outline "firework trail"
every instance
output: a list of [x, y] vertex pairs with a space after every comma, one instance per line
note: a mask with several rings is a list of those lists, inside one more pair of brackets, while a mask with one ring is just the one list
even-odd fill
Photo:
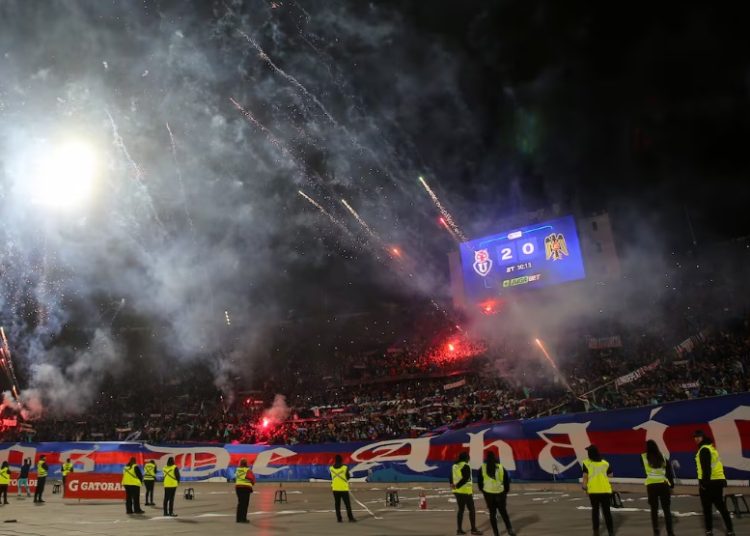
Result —
[[282, 142], [265, 126], [261, 123], [246, 109], [239, 104], [233, 97], [229, 97], [229, 99], [238, 111], [252, 124], [265, 134], [271, 143], [281, 152], [286, 156], [293, 159], [294, 158], [290, 151], [283, 142]]
[[535, 342], [541, 350], [544, 356], [556, 373], [563, 384], [573, 395], [577, 397], [577, 396], [558, 367], [556, 363], [550, 355], [544, 346], [540, 339], [536, 338]]
[[[333, 116], [318, 98], [293, 76], [288, 73], [276, 64], [257, 42], [257, 41], [241, 30], [237, 31], [245, 38], [258, 53], [260, 58], [270, 66], [277, 74], [283, 78], [298, 90], [313, 103], [322, 112], [325, 117], [334, 127], [339, 129], [346, 135], [353, 146], [369, 155], [377, 165], [381, 169], [387, 174], [394, 184], [402, 188], [403, 186], [401, 182], [393, 180], [394, 173], [379, 157], [371, 148], [362, 145], [354, 134], [345, 126], [340, 124]], [[259, 125], [254, 119], [245, 115], [248, 119]]]
[[319, 210], [323, 214], [334, 224], [340, 228], [350, 239], [354, 240], [354, 236], [352, 233], [342, 222], [327, 211], [317, 202], [301, 190], [298, 190], [298, 194]]
[[160, 218], [146, 185], [143, 181], [144, 174], [140, 167], [131, 156], [118, 129], [113, 117], [108, 110], [104, 110], [110, 121], [113, 133], [113, 142], [116, 147], [121, 150], [123, 154], [135, 171], [135, 177], [136, 181], [145, 195], [150, 210], [156, 222], [165, 234], [166, 230]]
[[422, 176], [419, 176], [419, 180], [444, 218], [445, 226], [450, 229], [462, 242], [467, 240], [464, 234], [456, 224], [451, 214], [442, 204], [434, 192], [430, 187]]
[[185, 215], [189, 225], [192, 234], [195, 235], [195, 229], [189, 206], [183, 178], [178, 160], [175, 140], [171, 129], [167, 121], [165, 125], [170, 137], [171, 149], [174, 163], [180, 187]]
[[341, 128], [341, 126], [316, 96], [312, 94], [309, 90], [294, 77], [286, 72], [277, 65], [272, 60], [254, 39], [239, 29], [238, 31], [256, 50], [259, 53], [259, 57], [265, 62], [279, 75], [286, 80], [301, 92], [315, 104], [329, 121], [335, 126]]
[[341, 201], [342, 203], [357, 221], [365, 230], [371, 238], [372, 238], [382, 245], [383, 243], [382, 239], [374, 232], [364, 220], [353, 208], [346, 200], [342, 198]]
[[462, 241], [458, 235], [455, 232], [447, 223], [444, 217], [441, 216], [439, 219], [440, 223], [457, 243], [461, 243]]

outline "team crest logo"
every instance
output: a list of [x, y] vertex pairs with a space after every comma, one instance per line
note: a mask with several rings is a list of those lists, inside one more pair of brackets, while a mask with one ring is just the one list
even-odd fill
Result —
[[564, 256], [569, 256], [567, 245], [563, 233], [553, 233], [546, 237], [544, 241], [545, 245], [546, 259], [555, 261], [559, 260], [563, 260]]
[[484, 277], [488, 275], [492, 267], [492, 260], [491, 260], [487, 249], [475, 251], [475, 261], [473, 267], [476, 273], [481, 276]]

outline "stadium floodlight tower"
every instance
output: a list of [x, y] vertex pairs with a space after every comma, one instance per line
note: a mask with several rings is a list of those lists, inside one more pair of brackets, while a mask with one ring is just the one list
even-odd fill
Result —
[[97, 158], [96, 153], [91, 145], [81, 140], [70, 140], [48, 148], [36, 155], [27, 179], [28, 197], [33, 204], [64, 211], [76, 209], [82, 206], [91, 198], [94, 188], [97, 169]]

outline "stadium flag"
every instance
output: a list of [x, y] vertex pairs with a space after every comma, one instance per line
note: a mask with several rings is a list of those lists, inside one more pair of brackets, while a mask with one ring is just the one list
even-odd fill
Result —
[[660, 359], [658, 359], [653, 362], [647, 365], [641, 367], [632, 372], [619, 377], [615, 381], [616, 388], [618, 387], [632, 382], [640, 378], [649, 372], [657, 368], [660, 363]]
[[450, 383], [444, 385], [444, 390], [449, 390], [461, 387], [467, 384], [465, 379], [462, 379], [457, 381]]

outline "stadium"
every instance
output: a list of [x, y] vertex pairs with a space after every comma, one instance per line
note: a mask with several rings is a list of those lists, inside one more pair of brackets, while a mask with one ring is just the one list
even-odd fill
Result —
[[71, 1], [47, 5], [11, 0], [0, 3], [0, 197], [3, 201], [0, 234], [0, 534], [291, 534], [435, 535], [448, 534], [744, 534], [750, 529], [750, 295], [745, 289], [750, 267], [746, 140], [748, 60], [736, 52], [743, 30], [729, 13], [690, 5], [677, 15], [666, 6], [615, 21], [604, 11], [552, 2], [372, 3], [269, 1], [100, 3]]

